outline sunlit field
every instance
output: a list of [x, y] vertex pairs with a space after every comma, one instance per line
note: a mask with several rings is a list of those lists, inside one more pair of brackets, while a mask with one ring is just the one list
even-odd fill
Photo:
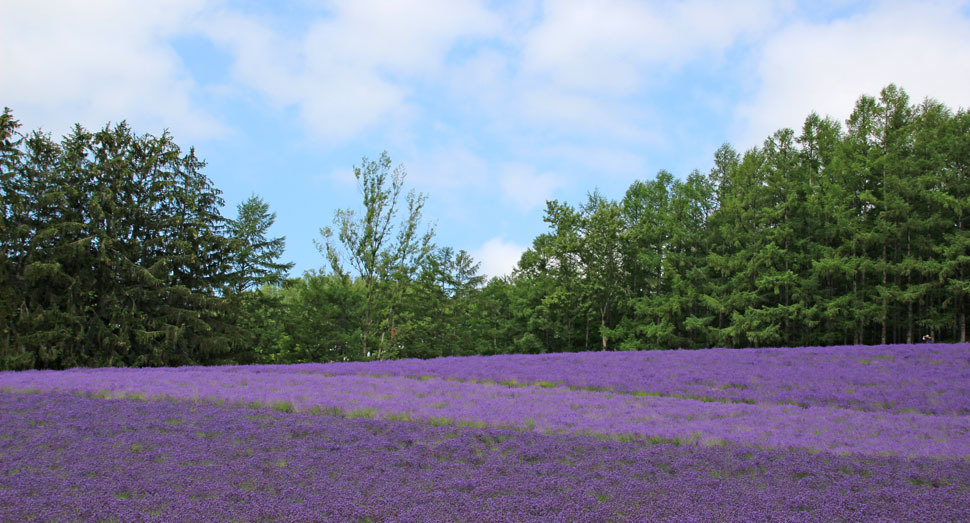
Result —
[[0, 521], [656, 521], [846, 520], [959, 521], [970, 517], [970, 344], [856, 347], [544, 354], [297, 365], [3, 372], [0, 381]]

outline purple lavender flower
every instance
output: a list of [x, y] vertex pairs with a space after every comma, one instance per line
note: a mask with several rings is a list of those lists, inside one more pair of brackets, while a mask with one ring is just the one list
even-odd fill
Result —
[[937, 345], [478, 357], [345, 364], [0, 372], [0, 520], [75, 521], [345, 520], [366, 521], [629, 521], [872, 520], [955, 521], [970, 519], [965, 502], [970, 486], [970, 345]]
[[970, 464], [965, 460], [846, 456], [752, 447], [657, 444], [641, 440], [624, 442], [569, 435], [546, 436], [534, 432], [449, 426], [250, 409], [208, 403], [96, 399], [61, 393], [0, 395], [0, 520], [7, 521], [230, 521], [361, 521], [644, 521], [859, 520], [958, 521], [967, 519], [966, 494], [970, 486]]

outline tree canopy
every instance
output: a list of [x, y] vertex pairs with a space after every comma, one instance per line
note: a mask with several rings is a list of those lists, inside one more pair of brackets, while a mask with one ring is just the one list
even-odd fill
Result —
[[78, 126], [58, 144], [40, 131], [21, 136], [9, 110], [5, 110], [0, 132], [4, 144], [0, 186], [3, 202], [3, 294], [1, 356], [4, 368], [56, 368], [99, 365], [168, 365], [228, 361], [234, 346], [234, 331], [225, 291], [228, 286], [232, 255], [219, 208], [222, 204], [220, 193], [201, 172], [204, 164], [193, 151], [183, 152], [168, 134], [136, 136], [124, 122], [92, 133]]
[[876, 96], [860, 96], [845, 124], [810, 113], [799, 130], [779, 129], [758, 146], [740, 153], [726, 143], [714, 153], [712, 169], [679, 177], [666, 171], [633, 183], [618, 201], [593, 190], [582, 203], [547, 201], [547, 231], [535, 238], [510, 275], [485, 281], [470, 254], [435, 244], [434, 228], [422, 222], [426, 196], [406, 189], [406, 170], [384, 153], [353, 168], [361, 194], [360, 207], [337, 210], [331, 226], [320, 229], [324, 268], [289, 279], [291, 264], [281, 261], [286, 238], [270, 236], [276, 213], [256, 194], [240, 205], [233, 220], [221, 216], [222, 200], [192, 148], [184, 152], [169, 135], [137, 135], [124, 123], [91, 132], [79, 126], [57, 143], [41, 132], [24, 133], [8, 108], [0, 119], [0, 369], [59, 368], [78, 366], [320, 361], [553, 351], [913, 343], [928, 333], [938, 341], [965, 341], [970, 275], [970, 115], [929, 99], [914, 104], [903, 89], [890, 84]]

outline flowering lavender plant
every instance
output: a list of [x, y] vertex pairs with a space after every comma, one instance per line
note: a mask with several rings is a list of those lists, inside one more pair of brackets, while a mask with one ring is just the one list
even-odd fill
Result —
[[775, 448], [799, 447], [807, 450], [880, 455], [970, 457], [970, 417], [962, 415], [938, 415], [858, 411], [834, 407], [800, 407], [788, 404], [759, 404], [701, 401], [692, 399], [572, 389], [565, 387], [522, 386], [387, 376], [382, 377], [304, 373], [301, 366], [290, 366], [288, 371], [226, 367], [173, 369], [100, 369], [66, 372], [27, 372], [7, 380], [15, 389], [74, 392], [110, 398], [166, 398], [269, 407], [284, 411], [317, 411], [342, 416], [424, 421], [444, 425], [486, 426], [534, 430], [546, 433], [574, 433], [702, 442], [708, 444], [735, 443]]
[[362, 363], [338, 363], [307, 365], [307, 371], [334, 374], [385, 374], [407, 376], [430, 376], [468, 380], [502, 381], [507, 383], [556, 384], [577, 388], [634, 392], [712, 400], [785, 403], [807, 406], [833, 406], [872, 411], [909, 411], [964, 414], [970, 413], [970, 343], [958, 344], [934, 344], [706, 350], [585, 353], [452, 357], [429, 360], [403, 360]]
[[616, 440], [487, 428], [438, 426], [423, 423], [328, 416], [216, 405], [208, 402], [109, 400], [60, 393], [0, 395], [0, 521], [673, 521], [834, 520], [965, 521], [970, 465], [964, 460], [845, 456], [741, 446], [711, 446]]
[[274, 520], [291, 521], [336, 520], [535, 520], [592, 521], [615, 520], [967, 520], [965, 500], [970, 487], [970, 418], [967, 407], [969, 345], [644, 352], [481, 357], [344, 364], [2, 372], [0, 380], [0, 520]]

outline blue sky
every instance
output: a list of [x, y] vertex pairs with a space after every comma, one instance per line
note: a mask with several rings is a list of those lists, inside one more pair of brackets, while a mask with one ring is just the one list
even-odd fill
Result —
[[725, 141], [742, 150], [757, 145], [777, 128], [799, 126], [811, 110], [844, 121], [861, 93], [874, 94], [891, 81], [905, 88], [915, 101], [930, 95], [954, 108], [970, 106], [970, 2], [777, 2], [753, 0], [660, 2], [616, 1], [308, 1], [273, 2], [204, 0], [142, 1], [37, 1], [0, 3], [0, 104], [10, 107], [27, 130], [41, 128], [59, 137], [76, 121], [91, 129], [126, 119], [137, 132], [157, 134], [167, 128], [182, 147], [193, 146], [208, 163], [205, 172], [224, 193], [227, 217], [235, 216], [235, 206], [253, 194], [261, 196], [278, 216], [271, 235], [287, 237], [286, 260], [297, 263], [293, 275], [325, 265], [314, 245], [320, 227], [331, 225], [335, 210], [360, 205], [351, 167], [384, 151], [408, 171], [408, 186], [429, 196], [424, 219], [437, 227], [437, 244], [470, 251], [489, 276], [508, 272], [534, 237], [546, 229], [542, 217], [547, 198], [579, 204], [594, 188], [617, 199], [635, 179], [650, 179], [663, 168], [682, 178], [694, 169], [709, 171], [714, 150]]

